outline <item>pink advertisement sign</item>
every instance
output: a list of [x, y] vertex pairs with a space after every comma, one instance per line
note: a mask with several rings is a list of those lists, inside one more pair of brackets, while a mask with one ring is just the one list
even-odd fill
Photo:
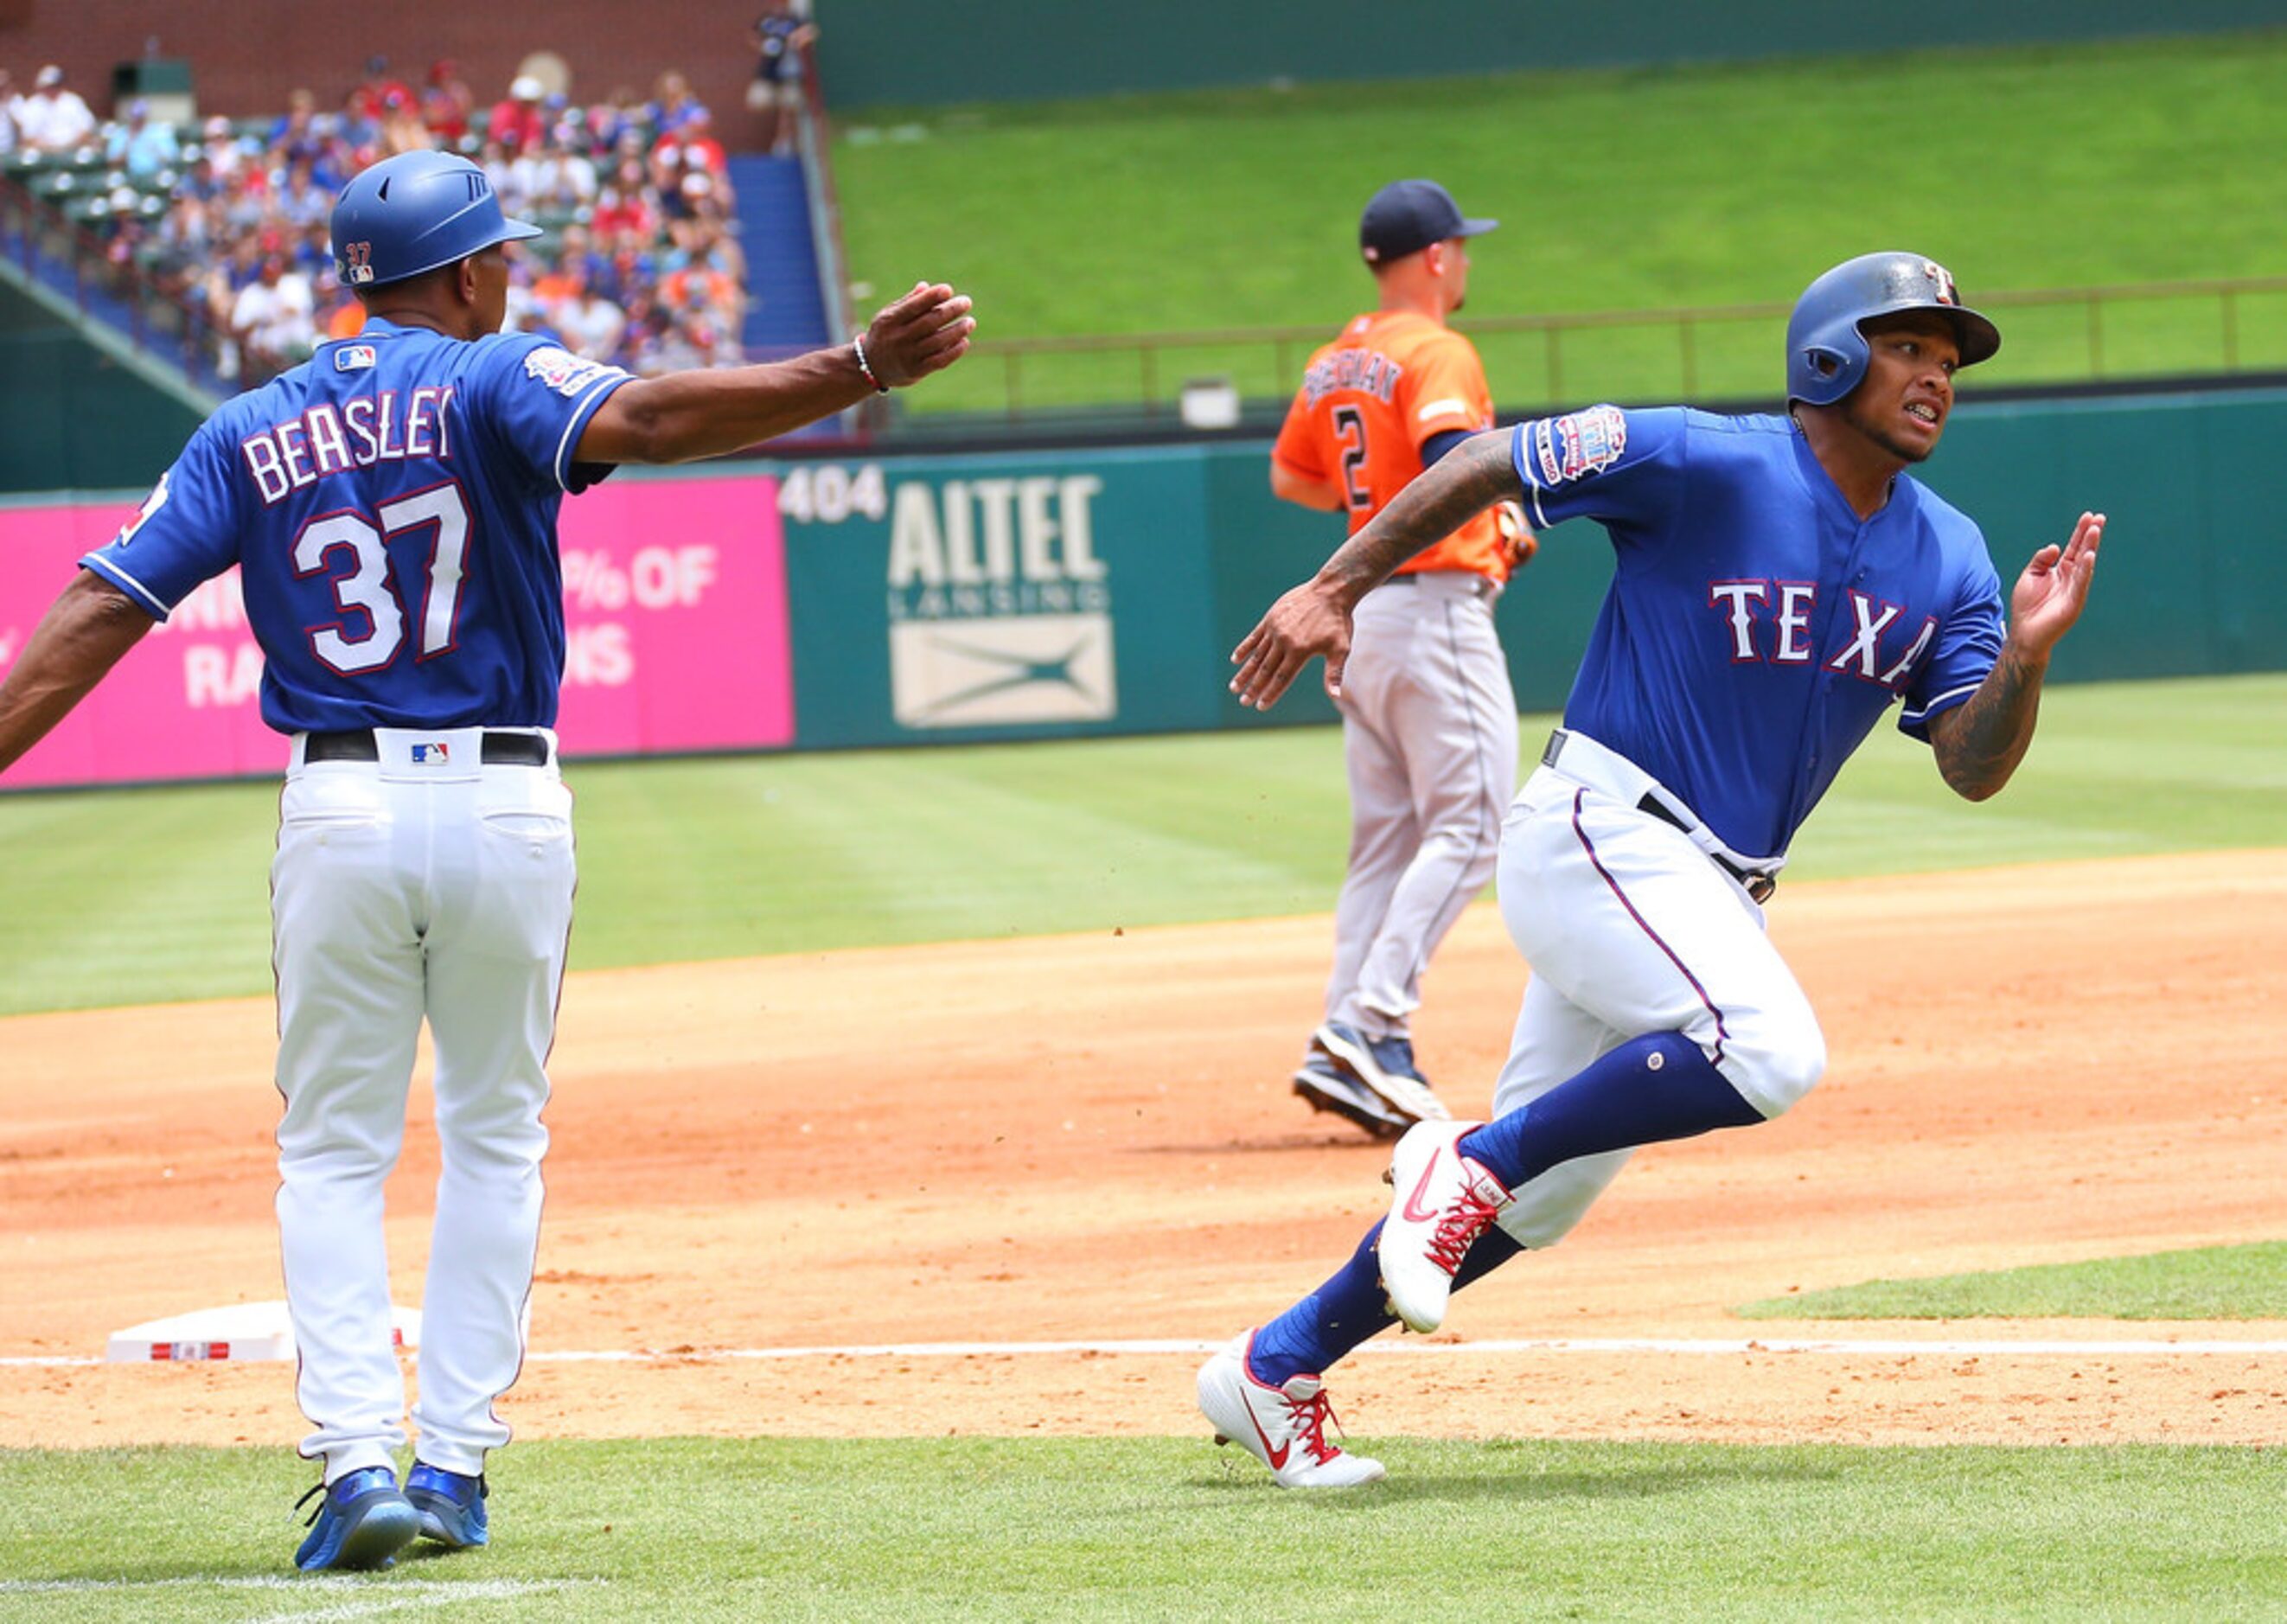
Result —
[[[564, 504], [560, 527], [568, 648], [558, 731], [566, 756], [777, 748], [792, 743], [795, 722], [783, 544], [774, 477], [638, 479], [623, 474]], [[284, 769], [287, 743], [261, 723], [257, 704], [262, 658], [247, 630], [235, 569], [200, 588], [130, 654], [54, 732], [0, 779], [0, 788], [275, 773]], [[10, 667], [82, 554], [109, 541], [133, 510], [131, 502], [12, 508], [0, 511], [0, 672]]]

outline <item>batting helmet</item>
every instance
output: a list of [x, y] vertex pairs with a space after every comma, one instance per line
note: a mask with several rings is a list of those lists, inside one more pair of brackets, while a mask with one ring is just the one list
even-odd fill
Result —
[[540, 236], [538, 226], [505, 218], [485, 170], [462, 156], [423, 149], [395, 155], [362, 170], [344, 187], [331, 217], [331, 242], [337, 272], [346, 286], [374, 287], [398, 281], [455, 262], [499, 242]]
[[2001, 337], [1991, 320], [1961, 305], [1954, 280], [1944, 267], [1919, 254], [1892, 251], [1864, 254], [1832, 268], [1815, 280], [1799, 298], [1790, 320], [1787, 336], [1787, 389], [1789, 400], [1827, 406], [1845, 399], [1864, 377], [1872, 356], [1863, 325], [1871, 320], [1901, 312], [1931, 310], [1951, 322], [1963, 367], [1983, 361], [1998, 352]]

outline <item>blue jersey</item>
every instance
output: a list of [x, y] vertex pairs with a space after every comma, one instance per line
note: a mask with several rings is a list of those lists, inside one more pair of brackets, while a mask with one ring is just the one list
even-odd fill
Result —
[[238, 564], [249, 623], [265, 654], [261, 715], [281, 733], [363, 728], [554, 725], [566, 649], [556, 522], [562, 499], [606, 476], [610, 466], [574, 463], [574, 449], [594, 411], [630, 375], [580, 359], [533, 335], [491, 336], [472, 343], [376, 319], [356, 338], [321, 345], [311, 361], [224, 405], [197, 431], [137, 515], [112, 543], [81, 560], [162, 621], [199, 583]]
[[1604, 406], [1518, 425], [1511, 448], [1536, 528], [1579, 515], [1602, 523], [1617, 552], [1617, 568], [1565, 709], [1565, 724], [1623, 754], [1686, 800], [1721, 840], [1745, 857], [1776, 858], [1892, 701], [1903, 700], [1901, 729], [1924, 740], [1929, 717], [1967, 699], [1997, 661], [2005, 630], [1998, 579], [1978, 527], [1911, 478], [1898, 476], [1882, 509], [1860, 520], [1789, 417], [1725, 417], [1682, 408], [1631, 411]]

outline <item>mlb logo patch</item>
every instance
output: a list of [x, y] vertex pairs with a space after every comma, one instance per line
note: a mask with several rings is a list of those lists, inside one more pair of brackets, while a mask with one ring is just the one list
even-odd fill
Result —
[[344, 345], [336, 351], [334, 362], [336, 372], [346, 372], [372, 368], [376, 363], [376, 352], [373, 345]]
[[441, 741], [428, 743], [415, 743], [410, 747], [410, 760], [414, 765], [447, 764], [449, 761], [449, 744]]

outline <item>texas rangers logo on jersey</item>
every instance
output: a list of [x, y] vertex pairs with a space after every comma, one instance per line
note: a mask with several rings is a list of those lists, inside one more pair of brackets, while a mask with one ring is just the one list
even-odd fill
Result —
[[370, 264], [371, 246], [370, 242], [352, 242], [344, 245], [342, 254], [344, 280], [352, 284], [364, 284], [373, 281], [374, 273]]
[[345, 345], [336, 350], [334, 362], [336, 372], [347, 372], [371, 368], [376, 364], [377, 355], [375, 347], [369, 345]]
[[605, 364], [580, 358], [558, 347], [550, 346], [535, 349], [524, 361], [526, 375], [568, 399], [576, 397], [591, 384], [616, 370]]
[[1626, 421], [1624, 413], [1614, 406], [1600, 405], [1586, 410], [1538, 422], [1532, 430], [1536, 458], [1546, 485], [1552, 486], [1584, 478], [1616, 463], [1626, 451]]

